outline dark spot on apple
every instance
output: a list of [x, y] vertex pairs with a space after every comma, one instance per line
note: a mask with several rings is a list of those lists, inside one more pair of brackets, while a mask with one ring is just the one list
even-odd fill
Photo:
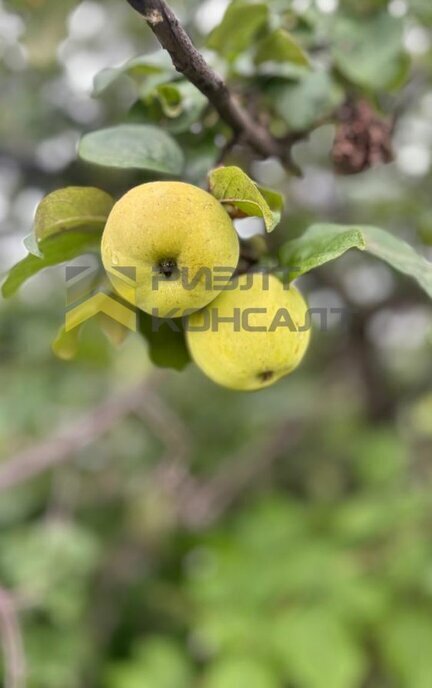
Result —
[[258, 378], [264, 383], [265, 382], [267, 382], [273, 378], [275, 372], [267, 370], [269, 371], [264, 371], [258, 374]]
[[160, 274], [165, 276], [166, 279], [169, 280], [173, 278], [177, 278], [178, 274], [178, 268], [176, 260], [172, 258], [167, 258], [161, 260], [158, 264], [158, 269]]

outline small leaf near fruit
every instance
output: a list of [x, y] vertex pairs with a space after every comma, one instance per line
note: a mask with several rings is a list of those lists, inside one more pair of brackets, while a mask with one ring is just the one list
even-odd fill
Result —
[[96, 233], [70, 230], [64, 233], [51, 236], [39, 242], [42, 258], [32, 254], [28, 255], [12, 267], [8, 274], [6, 279], [2, 286], [2, 294], [4, 298], [10, 297], [16, 293], [23, 283], [45, 268], [64, 263], [88, 252], [98, 252], [100, 248], [100, 234]]
[[114, 199], [104, 191], [91, 187], [67, 187], [53, 192], [45, 196], [37, 208], [34, 225], [34, 234], [38, 242], [56, 234], [73, 229], [82, 231], [93, 230], [97, 232], [102, 232], [109, 214], [114, 204]]
[[259, 43], [255, 57], [255, 64], [258, 65], [268, 62], [285, 63], [289, 63], [305, 67], [310, 67], [310, 62], [309, 58], [303, 49], [293, 36], [283, 29], [279, 28], [267, 36]]
[[229, 206], [233, 206], [245, 216], [261, 217], [264, 221], [267, 232], [271, 232], [280, 221], [284, 205], [283, 196], [276, 191], [259, 186], [244, 172], [238, 167], [230, 166], [218, 168], [210, 172], [209, 177], [210, 192], [222, 203]]

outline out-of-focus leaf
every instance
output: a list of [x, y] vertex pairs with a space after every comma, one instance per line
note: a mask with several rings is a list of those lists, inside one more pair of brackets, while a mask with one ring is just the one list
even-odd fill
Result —
[[331, 24], [331, 35], [333, 55], [337, 67], [344, 76], [357, 85], [378, 90], [391, 88], [398, 85], [407, 75], [409, 60], [403, 48], [403, 21], [392, 16], [386, 11], [365, 20], [343, 16], [338, 16]]
[[156, 91], [158, 95], [165, 115], [171, 118], [177, 117], [182, 111], [182, 99], [179, 90], [174, 83], [166, 83], [157, 87]]
[[107, 193], [97, 188], [89, 187], [67, 187], [55, 191], [47, 195], [38, 206], [35, 217], [34, 232], [37, 240], [41, 241], [53, 235], [72, 229], [77, 231], [86, 230], [94, 230], [102, 233], [109, 214], [114, 204], [114, 199]]
[[293, 63], [297, 65], [308, 67], [310, 63], [309, 59], [306, 53], [293, 36], [283, 29], [279, 28], [274, 31], [263, 39], [258, 45], [255, 57], [255, 63], [259, 65], [266, 62], [286, 63]]
[[245, 685], [249, 688], [278, 688], [279, 683], [271, 668], [264, 663], [251, 657], [228, 657], [218, 661], [213, 664], [204, 677], [202, 684], [203, 688], [238, 688]]
[[262, 217], [268, 232], [272, 231], [280, 221], [284, 202], [281, 194], [272, 190], [260, 187], [239, 168], [234, 166], [216, 168], [210, 172], [209, 179], [210, 191], [221, 203], [233, 206], [248, 216]]
[[110, 167], [128, 169], [141, 169], [159, 172], [170, 175], [180, 175], [184, 162], [183, 153], [174, 139], [167, 133], [160, 128], [155, 126], [134, 124], [126, 124], [89, 133], [83, 136], [80, 142], [78, 152], [82, 159], [95, 164]]
[[[204, 646], [217, 647], [222, 657], [234, 653], [248, 653], [253, 648], [262, 646], [262, 639], [266, 634], [269, 623], [268, 619], [261, 617], [256, 610], [247, 608], [242, 604], [240, 613], [236, 606], [231, 604], [229, 598], [221, 598], [221, 604], [212, 604], [210, 599], [205, 605], [195, 629], [197, 636]], [[214, 581], [215, 588], [222, 587], [220, 579], [218, 582]], [[200, 591], [198, 587], [198, 591], [194, 590], [194, 594], [198, 597]]]
[[[292, 81], [298, 81], [308, 75], [311, 68], [294, 63], [267, 61], [256, 66], [254, 73], [254, 77], [261, 77], [268, 82], [269, 77], [277, 77]], [[245, 75], [250, 77], [250, 73]]]
[[326, 609], [326, 607], [292, 609], [282, 613], [280, 617], [274, 619], [273, 634], [274, 647], [280, 662], [284, 668], [284, 674], [287, 682], [307, 688], [358, 688], [366, 671], [366, 659], [347, 629], [338, 618]]
[[[109, 195], [98, 189], [87, 187], [69, 187], [54, 192], [45, 197], [40, 204], [36, 213], [34, 231], [24, 240], [24, 244], [29, 252], [29, 256], [12, 268], [4, 285], [3, 295], [12, 295], [24, 281], [40, 270], [51, 265], [63, 262], [99, 245], [101, 234], [114, 201]], [[52, 344], [53, 351], [58, 358], [69, 361], [78, 354], [80, 327], [66, 332], [62, 326]], [[57, 237], [64, 232], [71, 233], [71, 240], [57, 242]], [[83, 232], [84, 249], [81, 249], [81, 239], [76, 233]], [[88, 239], [86, 230], [92, 230], [88, 233], [95, 233], [95, 237]], [[48, 245], [48, 254], [44, 256], [44, 250]], [[13, 274], [12, 287], [8, 281]]]
[[289, 242], [281, 249], [281, 260], [284, 266], [289, 267], [291, 276], [298, 276], [325, 263], [337, 258], [351, 248], [355, 248], [366, 251], [387, 263], [396, 270], [415, 279], [427, 294], [432, 298], [432, 263], [415, 251], [409, 244], [381, 229], [370, 226], [349, 226], [330, 224], [312, 225], [300, 238]]
[[7, 298], [15, 294], [24, 282], [45, 268], [66, 262], [86, 253], [100, 251], [100, 234], [96, 232], [84, 232], [70, 230], [62, 234], [55, 234], [41, 241], [39, 245], [43, 257], [39, 258], [31, 253], [11, 268], [5, 281], [2, 286], [2, 295]]
[[[55, 355], [59, 358], [66, 361], [72, 360], [76, 358], [79, 352], [81, 330], [84, 322], [71, 329], [67, 330], [62, 326], [52, 344], [52, 349]], [[125, 340], [131, 331], [119, 322], [109, 317], [104, 314], [100, 313], [97, 317], [100, 328], [105, 335], [114, 346], [120, 346]], [[90, 315], [94, 314], [91, 311]]]
[[356, 473], [366, 485], [376, 485], [384, 488], [393, 485], [395, 480], [400, 479], [408, 463], [406, 448], [396, 433], [386, 429], [375, 429], [371, 432], [363, 431], [354, 444], [353, 449]]
[[273, 220], [276, 224], [276, 226], [280, 222], [284, 208], [285, 202], [283, 195], [279, 192], [273, 189], [256, 184], [257, 188], [267, 203], [271, 210], [273, 214]]
[[29, 0], [19, 3], [18, 9], [24, 13], [26, 29], [23, 39], [27, 58], [30, 64], [40, 69], [46, 68], [55, 63], [58, 45], [67, 32], [66, 23], [68, 15], [75, 5], [74, 0], [65, 0], [61, 2], [54, 0], [40, 0], [36, 5]]
[[0, 565], [8, 581], [21, 592], [23, 596], [44, 608], [51, 614], [53, 621], [68, 623], [74, 621], [82, 613], [85, 602], [84, 590], [87, 583], [87, 576], [94, 570], [99, 558], [99, 546], [92, 533], [82, 528], [68, 523], [51, 521], [18, 530], [4, 538], [0, 552]]
[[383, 537], [392, 531], [396, 530], [421, 517], [425, 507], [424, 500], [421, 495], [406, 495], [402, 496], [396, 495], [387, 498], [384, 505], [372, 495], [365, 495], [353, 498], [340, 507], [334, 517], [334, 531], [342, 536], [348, 542], [374, 541], [378, 537]]
[[121, 346], [128, 336], [131, 331], [119, 322], [103, 314], [99, 314], [98, 317], [99, 326], [111, 343], [115, 346]]
[[418, 221], [418, 229], [419, 235], [422, 241], [428, 246], [432, 246], [432, 212], [428, 210], [422, 213]]
[[289, 277], [293, 279], [343, 255], [348, 250], [354, 247], [364, 251], [366, 247], [364, 238], [359, 228], [340, 228], [333, 225], [313, 225], [300, 238], [289, 241], [282, 247], [280, 255], [282, 264], [289, 269]]
[[151, 54], [135, 57], [118, 67], [104, 69], [95, 76], [94, 83], [93, 95], [98, 96], [122, 76], [126, 75], [139, 82], [143, 78], [154, 75], [165, 75], [167, 78], [175, 74], [168, 53], [165, 51], [161, 50]]
[[139, 330], [148, 342], [150, 360], [156, 365], [163, 368], [172, 368], [176, 370], [183, 370], [190, 361], [190, 356], [186, 344], [183, 330], [180, 321], [175, 320], [169, 323], [140, 311], [139, 314]]
[[180, 133], [188, 130], [192, 124], [199, 119], [208, 102], [204, 95], [192, 84], [186, 81], [181, 81], [175, 83], [167, 84], [163, 84], [157, 87], [155, 92], [161, 104], [163, 112], [172, 121], [168, 122], [168, 129], [173, 133]]
[[267, 4], [261, 3], [252, 3], [245, 0], [236, 0], [229, 5], [221, 23], [213, 30], [208, 39], [207, 44], [210, 49], [214, 50], [229, 60], [235, 59], [240, 53], [249, 48], [258, 32], [263, 28], [267, 21], [269, 12]]
[[313, 126], [316, 122], [329, 115], [343, 102], [344, 92], [331, 78], [329, 74], [323, 71], [319, 71], [310, 73], [296, 83], [277, 84], [271, 85], [267, 92], [269, 96], [277, 114], [281, 117], [292, 130], [301, 130]]
[[78, 352], [79, 344], [80, 326], [68, 331], [62, 326], [52, 344], [52, 348], [55, 355], [62, 360], [71, 360], [75, 358]]
[[90, 635], [84, 625], [67, 627], [63, 625], [60, 632], [58, 627], [54, 627], [47, 624], [31, 622], [24, 627], [24, 644], [26, 652], [26, 658], [30, 667], [29, 688], [75, 688], [83, 673], [83, 667], [88, 665], [89, 658], [93, 659], [94, 649]]
[[[128, 112], [128, 121], [132, 123], [156, 124], [172, 134], [188, 132], [192, 124], [200, 120], [204, 110], [208, 105], [208, 101], [199, 90], [188, 81], [180, 80], [168, 82], [155, 78], [146, 81], [144, 86], [139, 89], [139, 99]], [[190, 153], [191, 145], [186, 152]], [[183, 144], [183, 150], [188, 148]]]
[[163, 638], [151, 637], [137, 646], [131, 659], [111, 666], [107, 671], [106, 680], [107, 688], [190, 688], [193, 683], [192, 669], [186, 656], [174, 642]]
[[382, 651], [385, 663], [401, 688], [429, 688], [432, 675], [432, 655], [430, 651], [432, 644], [432, 623], [430, 613], [425, 610], [412, 607], [408, 610], [397, 612], [391, 615], [381, 635]]
[[432, 392], [424, 394], [414, 402], [409, 410], [408, 416], [408, 420], [411, 432], [416, 436], [432, 438], [432, 426], [430, 421], [432, 417]]
[[208, 173], [217, 163], [218, 150], [212, 140], [204, 140], [194, 145], [187, 145], [189, 137], [185, 137], [186, 141], [186, 155], [185, 179], [193, 184], [200, 185]]

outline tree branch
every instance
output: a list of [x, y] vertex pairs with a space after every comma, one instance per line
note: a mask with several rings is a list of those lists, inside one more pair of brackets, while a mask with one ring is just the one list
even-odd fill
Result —
[[47, 470], [66, 462], [72, 458], [80, 451], [106, 433], [125, 416], [131, 413], [138, 412], [147, 401], [147, 396], [155, 378], [151, 378], [113, 399], [109, 400], [92, 410], [65, 429], [60, 431], [38, 444], [32, 446], [9, 459], [0, 465], [0, 493], [14, 487]]
[[0, 639], [3, 650], [5, 671], [5, 688], [24, 688], [26, 671], [23, 645], [14, 602], [12, 596], [5, 590], [0, 587]]
[[289, 142], [275, 139], [263, 125], [253, 119], [247, 110], [243, 108], [236, 96], [231, 93], [223, 79], [207, 63], [202, 55], [196, 48], [174, 13], [164, 0], [127, 0], [132, 7], [142, 15], [164, 49], [167, 50], [177, 71], [181, 73], [204, 94], [223, 120], [228, 124], [238, 138], [249, 144], [256, 152], [265, 157], [277, 156], [289, 168], [298, 175], [299, 171], [291, 157], [291, 146]]

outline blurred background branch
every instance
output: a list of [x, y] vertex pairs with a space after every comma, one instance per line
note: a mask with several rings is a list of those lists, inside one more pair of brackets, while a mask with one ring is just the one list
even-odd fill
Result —
[[[69, 460], [74, 460], [79, 452], [112, 429], [114, 425], [131, 413], [141, 413], [153, 423], [157, 421], [157, 429], [159, 430], [161, 421], [160, 414], [166, 411], [165, 407], [156, 405], [155, 394], [150, 391], [158, 376], [154, 375], [150, 380], [145, 380], [126, 392], [110, 399], [88, 412], [79, 419], [72, 422], [65, 428], [55, 433], [41, 443], [33, 446], [4, 461], [0, 466], [0, 492], [8, 490], [32, 478]], [[167, 420], [166, 437], [170, 438], [175, 431], [175, 426], [171, 414]], [[153, 410], [146, 412], [141, 410], [147, 405], [151, 405]]]
[[5, 679], [4, 688], [25, 688], [26, 680], [26, 665], [20, 628], [13, 597], [9, 592], [0, 587], [0, 636], [3, 654], [5, 670], [4, 681]]

